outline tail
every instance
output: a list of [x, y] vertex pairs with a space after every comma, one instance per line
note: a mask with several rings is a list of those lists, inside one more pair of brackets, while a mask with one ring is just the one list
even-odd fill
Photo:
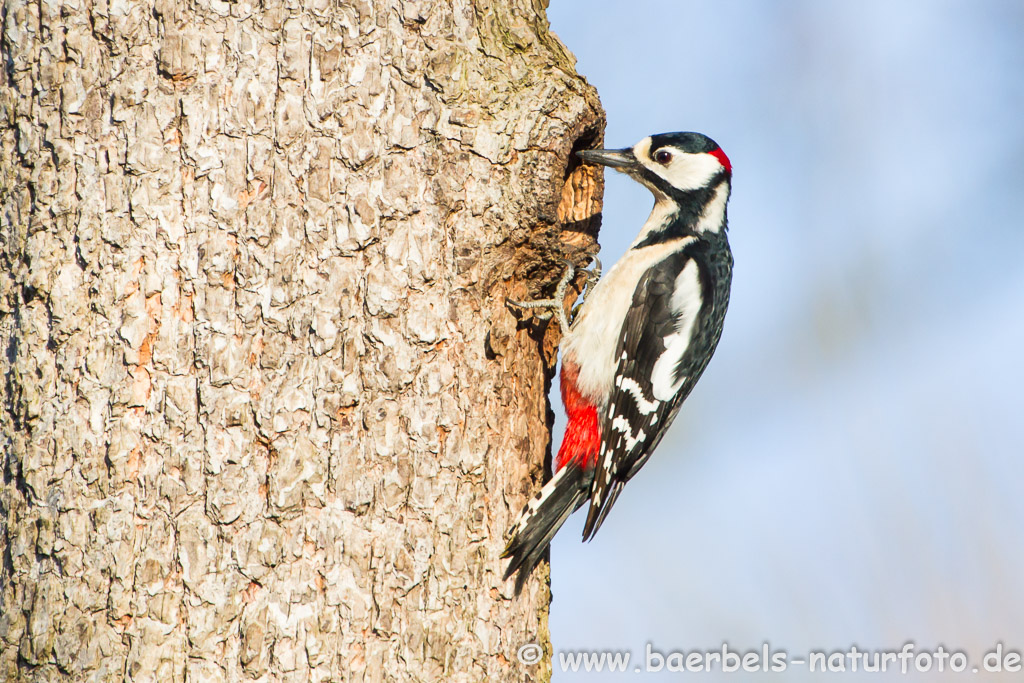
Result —
[[571, 514], [585, 503], [589, 496], [593, 470], [586, 472], [575, 463], [571, 462], [559, 470], [555, 475], [527, 505], [523, 510], [512, 532], [512, 538], [501, 557], [512, 558], [504, 576], [505, 580], [518, 571], [515, 590], [519, 594], [533, 569], [539, 562], [553, 537]]

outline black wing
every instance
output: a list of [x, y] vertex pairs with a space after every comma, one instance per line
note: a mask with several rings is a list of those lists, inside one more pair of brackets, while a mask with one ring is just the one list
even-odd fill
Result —
[[[717, 341], [717, 334], [707, 334], [716, 317], [720, 326], [721, 316], [712, 316], [714, 289], [709, 269], [702, 264], [700, 255], [688, 249], [672, 254], [648, 269], [638, 283], [617, 348], [618, 361], [615, 384], [609, 406], [601, 416], [602, 447], [591, 491], [591, 504], [584, 531], [584, 540], [591, 538], [601, 525], [624, 485], [649, 458], [707, 363]], [[655, 391], [652, 381], [657, 376], [660, 380], [659, 391]]]

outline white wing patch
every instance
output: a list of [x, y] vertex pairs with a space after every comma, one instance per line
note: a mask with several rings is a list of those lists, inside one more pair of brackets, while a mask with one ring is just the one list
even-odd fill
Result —
[[624, 438], [623, 442], [625, 446], [625, 452], [631, 451], [636, 444], [646, 439], [646, 435], [642, 428], [634, 437], [629, 423], [627, 419], [621, 416], [614, 418], [611, 426], [614, 431], [621, 432]]
[[656, 400], [652, 401], [647, 400], [639, 383], [635, 379], [628, 377], [620, 376], [616, 378], [616, 384], [623, 390], [631, 394], [636, 404], [639, 413], [645, 416], [657, 410], [661, 402]]
[[654, 396], [660, 400], [670, 400], [685, 381], [685, 377], [674, 382], [675, 369], [688, 344], [688, 339], [678, 333], [665, 337], [666, 348], [653, 366], [652, 377], [652, 384]]
[[653, 397], [659, 401], [670, 401], [686, 379], [685, 377], [675, 380], [675, 370], [689, 345], [702, 301], [701, 289], [697, 264], [690, 260], [676, 278], [674, 289], [670, 304], [674, 312], [678, 317], [676, 332], [665, 338], [665, 350], [659, 357], [653, 366], [652, 377]]

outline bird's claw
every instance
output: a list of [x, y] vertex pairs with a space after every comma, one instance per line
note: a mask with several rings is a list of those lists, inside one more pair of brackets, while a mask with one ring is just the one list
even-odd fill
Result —
[[[532, 309], [541, 308], [549, 310], [537, 315], [539, 319], [546, 320], [552, 317], [552, 312], [556, 313], [563, 334], [567, 333], [571, 327], [565, 312], [564, 302], [567, 290], [576, 273], [576, 268], [569, 260], [561, 259], [566, 268], [557, 286], [553, 297], [549, 299], [544, 299], [526, 302], [513, 300], [506, 298], [506, 303], [522, 309]], [[588, 277], [587, 283], [590, 282], [591, 272], [586, 270]]]
[[[552, 298], [532, 301], [519, 301], [506, 298], [506, 303], [521, 309], [548, 309], [536, 315], [540, 320], [549, 320], [556, 313], [563, 334], [568, 332], [571, 326], [565, 311], [564, 302], [569, 285], [575, 277], [577, 269], [568, 259], [561, 259], [566, 268], [560, 279]], [[595, 256], [592, 260], [590, 268], [582, 269], [586, 277], [584, 282], [587, 294], [600, 278], [602, 269], [600, 260]], [[574, 317], [579, 304], [573, 310]]]
[[[553, 299], [547, 299], [524, 302], [505, 298], [506, 304], [519, 308], [524, 309], [545, 308], [552, 307], [556, 304]], [[552, 314], [550, 310], [535, 314], [540, 320], [546, 320], [550, 318]]]

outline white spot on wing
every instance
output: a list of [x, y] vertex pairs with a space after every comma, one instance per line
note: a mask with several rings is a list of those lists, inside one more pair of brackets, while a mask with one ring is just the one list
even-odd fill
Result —
[[689, 340], [677, 332], [665, 338], [666, 348], [653, 366], [652, 377], [653, 394], [661, 400], [670, 400], [680, 388], [685, 378], [680, 378], [679, 382], [674, 380], [676, 366], [684, 353]]
[[621, 432], [624, 437], [625, 451], [631, 451], [636, 444], [646, 439], [646, 433], [641, 429], [634, 438], [631, 427], [628, 422], [624, 417], [619, 416], [614, 419], [612, 423], [612, 429]]
[[638, 411], [643, 415], [647, 415], [657, 409], [660, 403], [659, 401], [648, 401], [644, 395], [642, 387], [633, 378], [627, 377], [620, 377], [615, 381], [621, 388], [632, 396], [636, 404]]
[[677, 277], [670, 305], [677, 318], [676, 332], [665, 338], [665, 350], [659, 357], [652, 370], [652, 386], [654, 398], [660, 401], [668, 401], [675, 395], [686, 378], [675, 381], [676, 368], [690, 343], [702, 300], [698, 269], [696, 263], [690, 260]]

